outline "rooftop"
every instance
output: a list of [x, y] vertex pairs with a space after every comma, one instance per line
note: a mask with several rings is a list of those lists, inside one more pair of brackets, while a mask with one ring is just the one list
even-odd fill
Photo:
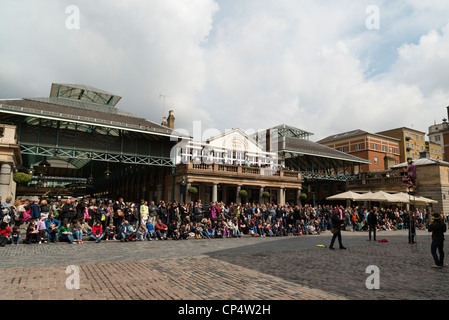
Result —
[[[56, 119], [70, 122], [93, 123], [96, 125], [109, 127], [133, 129], [166, 135], [170, 135], [173, 131], [170, 128], [117, 108], [116, 105], [121, 98], [106, 91], [94, 88], [89, 86], [76, 84], [52, 84], [51, 92], [49, 97], [0, 100], [0, 108], [1, 112], [6, 114], [27, 116], [28, 121], [36, 121], [36, 119]], [[8, 118], [4, 117], [4, 122]]]
[[319, 143], [325, 143], [339, 140], [362, 135], [369, 135], [383, 138], [384, 139], [399, 141], [399, 139], [387, 136], [382, 135], [378, 133], [372, 133], [359, 129], [341, 133], [329, 136], [325, 138], [318, 141], [316, 142]]

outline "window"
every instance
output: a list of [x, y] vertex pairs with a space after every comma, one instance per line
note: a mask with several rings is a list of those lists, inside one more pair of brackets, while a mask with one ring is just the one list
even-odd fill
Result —
[[387, 151], [387, 147], [386, 146], [382, 146], [382, 149], [385, 153]]
[[393, 147], [390, 147], [390, 153], [393, 153]]
[[181, 151], [181, 160], [183, 164], [191, 163], [190, 162], [192, 157], [191, 153], [191, 149], [189, 148], [182, 148]]
[[373, 149], [376, 150], [377, 150], [377, 144], [375, 143], [373, 143]]
[[378, 157], [374, 157], [374, 164], [378, 164]]
[[355, 150], [358, 151], [356, 150], [361, 150], [361, 144], [359, 143], [355, 145]]
[[409, 143], [406, 143], [406, 147], [409, 148], [410, 147]]

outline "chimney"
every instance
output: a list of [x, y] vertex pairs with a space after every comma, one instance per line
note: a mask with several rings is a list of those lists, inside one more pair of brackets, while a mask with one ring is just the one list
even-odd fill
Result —
[[174, 112], [175, 111], [171, 110], [170, 109], [169, 114], [167, 121], [167, 125], [170, 129], [174, 129], [175, 119], [174, 114], [173, 116]]
[[167, 126], [167, 118], [165, 117], [163, 117], [163, 121], [162, 121], [161, 125], [166, 126]]
[[266, 150], [264, 151], [269, 152], [271, 151], [271, 131], [269, 128], [266, 132]]

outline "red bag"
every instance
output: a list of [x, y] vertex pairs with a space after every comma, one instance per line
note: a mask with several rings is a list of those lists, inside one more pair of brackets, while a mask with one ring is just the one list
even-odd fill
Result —
[[26, 222], [30, 220], [31, 219], [31, 215], [26, 211], [23, 212], [22, 222]]

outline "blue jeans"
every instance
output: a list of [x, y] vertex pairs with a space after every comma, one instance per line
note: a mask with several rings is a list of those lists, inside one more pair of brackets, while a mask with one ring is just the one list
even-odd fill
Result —
[[14, 237], [10, 236], [11, 242], [11, 244], [19, 244], [21, 240], [21, 235], [18, 235], [18, 237]]
[[[431, 253], [434, 259], [436, 265], [441, 266], [445, 265], [444, 264], [444, 251], [443, 246], [444, 248], [444, 242], [442, 241], [432, 241], [431, 246]], [[438, 259], [437, 251], [438, 249], [439, 257]]]
[[57, 233], [56, 231], [50, 232], [49, 232], [47, 228], [47, 241], [56, 242], [57, 238]]
[[83, 234], [82, 230], [77, 230], [73, 232], [73, 238], [79, 240], [83, 241], [82, 240]]
[[74, 239], [72, 238], [74, 237], [70, 234], [61, 234], [59, 237], [59, 241], [63, 242], [66, 241], [70, 243], [72, 243]]
[[93, 234], [92, 233], [90, 237], [96, 241], [98, 243], [100, 242], [103, 236], [103, 234], [100, 234], [98, 237]]

